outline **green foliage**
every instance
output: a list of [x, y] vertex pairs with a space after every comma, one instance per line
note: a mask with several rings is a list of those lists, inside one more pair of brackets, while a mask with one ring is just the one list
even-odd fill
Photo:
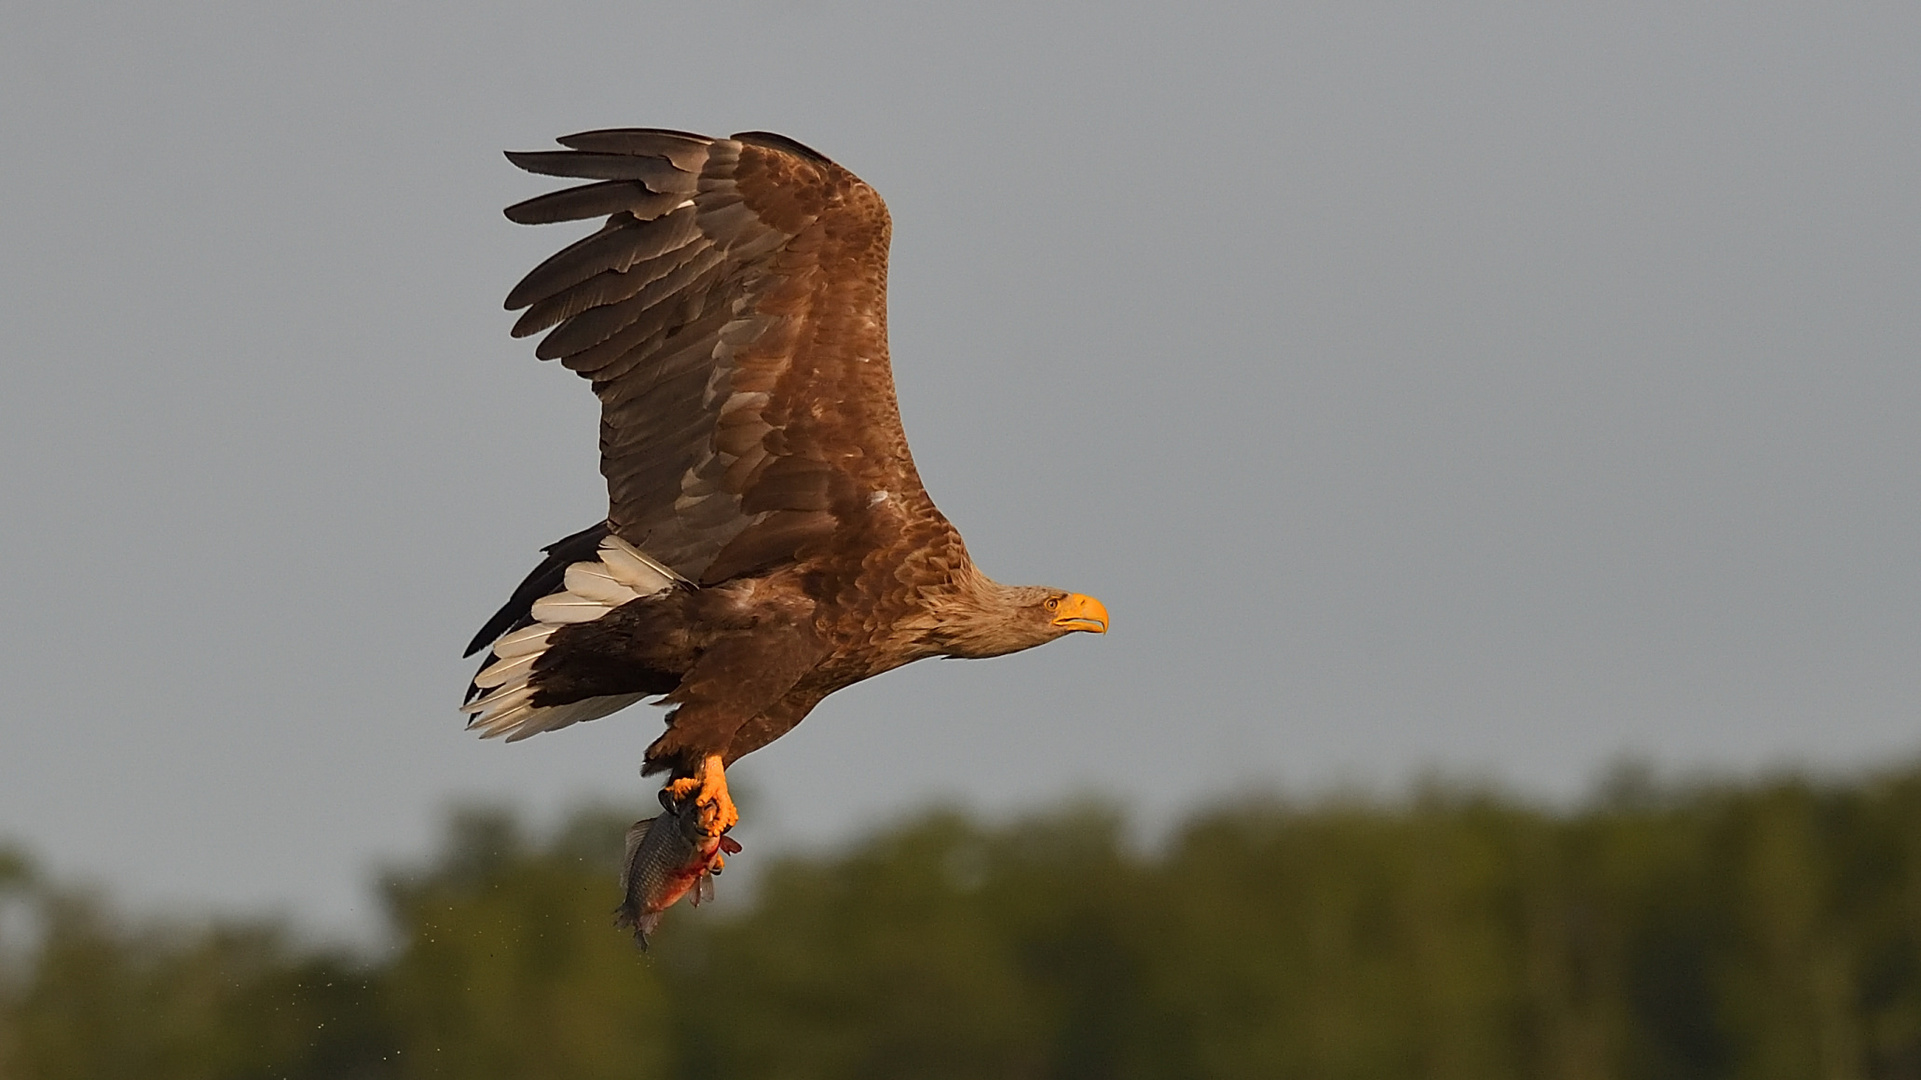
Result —
[[0, 1077], [141, 1077], [145, 1080], [328, 1078], [377, 1075], [381, 1044], [368, 976], [337, 957], [296, 952], [272, 927], [230, 925], [187, 931], [162, 928], [122, 929], [96, 904], [83, 897], [57, 893], [43, 898], [40, 914], [44, 922], [31, 979], [7, 995]]
[[505, 814], [461, 814], [436, 862], [392, 878], [385, 891], [398, 946], [377, 962], [300, 949], [273, 926], [218, 924], [191, 929], [127, 924], [30, 874], [24, 859], [0, 860], [0, 901], [32, 908], [36, 949], [0, 938], [0, 1078], [499, 1077], [838, 1080], [1370, 1078], [1740, 1079], [1921, 1077], [1921, 770], [1837, 786], [1794, 780], [1670, 791], [1625, 773], [1591, 809], [1557, 815], [1476, 793], [1429, 792], [1403, 805], [1242, 803], [1196, 817], [1152, 855], [1129, 848], [1118, 814], [1085, 806], [991, 828], [958, 812], [931, 812], [835, 854], [774, 860], [731, 908], [675, 909], [646, 957], [610, 925], [623, 818], [588, 812], [552, 838], [530, 839]]
[[670, 1003], [661, 981], [612, 927], [613, 888], [622, 829], [591, 829], [585, 819], [573, 830], [604, 833], [602, 846], [589, 857], [564, 839], [547, 849], [532, 849], [503, 815], [468, 813], [457, 818], [441, 865], [419, 878], [389, 884], [389, 905], [405, 946], [385, 974], [392, 1023], [402, 1045], [400, 1077], [494, 1078], [549, 1077], [588, 1080], [666, 1076]]
[[716, 1006], [687, 1019], [685, 1075], [721, 1077], [893, 1077], [938, 1080], [1059, 1075], [1063, 1067], [1103, 1058], [1111, 992], [1125, 993], [1126, 972], [1105, 970], [1127, 956], [1117, 919], [1126, 908], [1137, 874], [1119, 852], [1113, 820], [1086, 816], [1027, 823], [1005, 831], [988, 832], [954, 814], [941, 813], [879, 837], [841, 859], [789, 861], [768, 870], [754, 909], [706, 931], [703, 955], [683, 975], [687, 992]]
[[6, 847], [0, 847], [0, 896], [26, 888], [31, 884], [35, 876], [30, 862], [24, 854]]

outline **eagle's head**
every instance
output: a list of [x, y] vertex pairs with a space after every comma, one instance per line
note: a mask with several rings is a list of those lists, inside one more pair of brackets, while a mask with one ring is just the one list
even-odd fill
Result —
[[1109, 618], [1103, 603], [1090, 596], [1047, 589], [1039, 605], [1040, 614], [1045, 621], [1052, 638], [1073, 632], [1107, 633]]
[[1101, 602], [1092, 597], [1043, 586], [1005, 586], [984, 579], [947, 611], [940, 634], [946, 655], [963, 658], [986, 658], [1028, 649], [1074, 632], [1106, 633], [1110, 617]]

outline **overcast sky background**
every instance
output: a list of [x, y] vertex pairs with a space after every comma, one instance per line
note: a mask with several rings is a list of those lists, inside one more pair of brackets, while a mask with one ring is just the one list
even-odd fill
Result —
[[1091, 791], [1119, 798], [1149, 825], [1246, 786], [1393, 791], [1431, 767], [1549, 799], [1577, 797], [1621, 754], [1673, 771], [1860, 768], [1921, 752], [1921, 63], [1921, 6], [1744, 3], [1183, 5], [604, 3], [86, 4], [13, 0], [0, 9], [0, 604], [0, 835], [138, 905], [288, 912], [337, 932], [373, 924], [373, 868], [430, 851], [451, 802], [500, 799], [547, 817], [586, 797], [652, 805], [634, 770], [659, 716], [643, 709], [508, 747], [461, 732], [462, 645], [550, 542], [604, 513], [588, 388], [508, 337], [501, 297], [526, 269], [581, 230], [511, 226], [498, 209], [551, 186], [499, 157], [578, 129], [624, 125], [783, 132], [822, 149], [880, 189], [895, 217], [890, 328], [904, 418], [926, 483], [990, 574], [1094, 593], [1113, 611], [1114, 631], [987, 663], [924, 663], [842, 693], [738, 772], [750, 790], [747, 856], [846, 838], [937, 797], [1001, 813]]

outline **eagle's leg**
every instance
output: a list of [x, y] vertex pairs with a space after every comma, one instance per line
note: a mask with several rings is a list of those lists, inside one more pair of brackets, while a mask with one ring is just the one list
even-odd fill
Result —
[[710, 754], [703, 758], [693, 775], [676, 779], [665, 786], [666, 794], [678, 805], [684, 805], [690, 796], [698, 813], [701, 830], [710, 837], [718, 837], [738, 823], [739, 814], [728, 792], [721, 754]]

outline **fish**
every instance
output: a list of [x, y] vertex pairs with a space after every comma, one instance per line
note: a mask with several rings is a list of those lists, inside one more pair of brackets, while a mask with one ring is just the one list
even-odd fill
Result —
[[690, 802], [676, 808], [662, 793], [663, 814], [637, 822], [626, 832], [625, 855], [620, 883], [624, 899], [614, 914], [617, 927], [633, 930], [638, 947], [645, 952], [665, 910], [689, 894], [695, 907], [714, 898], [712, 877], [719, 873], [723, 856], [738, 853], [742, 846], [729, 836], [710, 837], [699, 825], [699, 810]]

